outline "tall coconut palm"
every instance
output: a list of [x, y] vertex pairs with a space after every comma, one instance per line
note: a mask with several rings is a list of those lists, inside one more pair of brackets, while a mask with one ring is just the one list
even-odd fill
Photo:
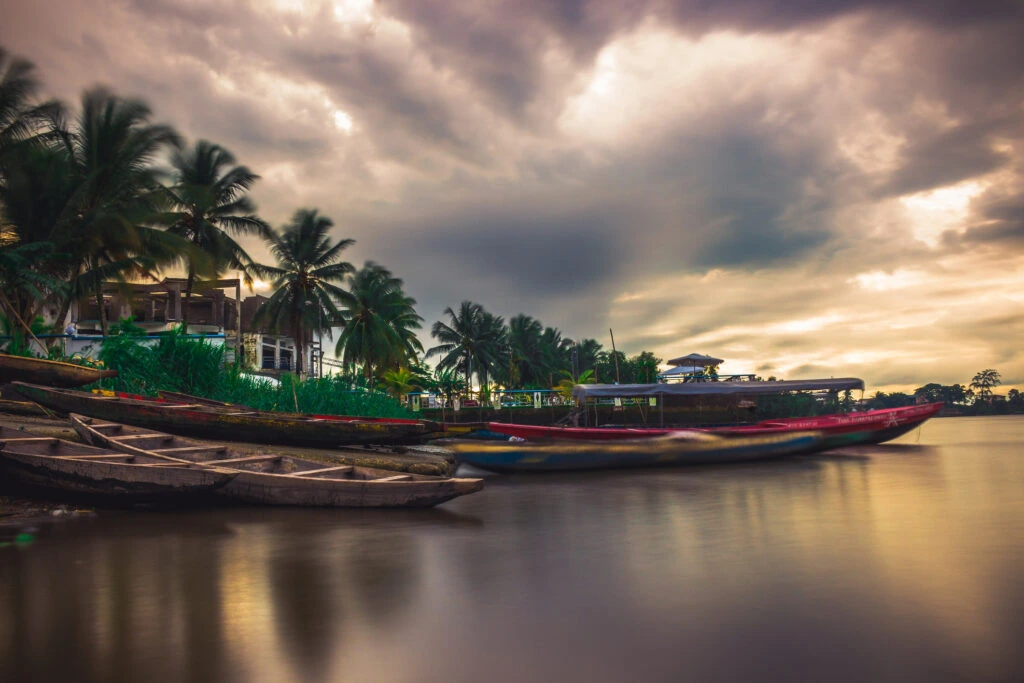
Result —
[[[8, 151], [26, 141], [34, 139], [41, 133], [40, 126], [60, 111], [60, 105], [53, 101], [35, 105], [31, 103], [41, 85], [35, 75], [35, 66], [30, 62], [12, 56], [0, 46], [0, 162]], [[0, 187], [5, 181], [4, 164], [0, 163]]]
[[588, 338], [584, 338], [578, 342], [577, 349], [577, 356], [578, 370], [582, 372], [589, 369], [595, 371], [599, 356], [602, 350], [602, 345], [594, 339]]
[[83, 94], [80, 113], [73, 131], [62, 131], [62, 142], [70, 157], [76, 179], [76, 190], [59, 221], [55, 242], [57, 250], [67, 255], [67, 276], [73, 297], [91, 294], [96, 297], [102, 331], [106, 335], [107, 325], [102, 296], [102, 285], [107, 280], [134, 274], [150, 274], [154, 268], [180, 260], [188, 247], [179, 237], [151, 227], [159, 216], [163, 195], [152, 161], [166, 149], [181, 144], [177, 135], [169, 126], [149, 124], [151, 112], [146, 104], [138, 100], [120, 98], [101, 87]]
[[441, 343], [427, 351], [426, 357], [441, 356], [438, 367], [445, 370], [461, 366], [468, 385], [475, 368], [482, 386], [486, 386], [488, 368], [498, 362], [501, 355], [504, 326], [502, 318], [489, 313], [479, 304], [463, 300], [457, 313], [450, 306], [443, 312], [449, 316], [449, 323], [438, 321], [432, 326], [431, 335]]
[[[74, 189], [73, 176], [68, 157], [61, 149], [44, 145], [23, 145], [8, 152], [5, 160], [6, 182], [0, 186], [0, 215], [4, 223], [0, 236], [0, 302], [6, 315], [16, 322], [33, 320], [40, 312], [46, 298], [61, 298], [64, 293], [64, 285], [56, 265], [52, 240], [55, 226]], [[18, 326], [22, 333], [26, 326]]]
[[509, 322], [507, 340], [510, 366], [509, 379], [511, 386], [520, 387], [536, 384], [543, 371], [543, 356], [541, 342], [543, 327], [541, 322], [525, 314], [520, 314], [513, 317]]
[[195, 253], [207, 255], [210, 266], [201, 273], [196, 257], [186, 256], [187, 276], [182, 322], [183, 331], [187, 332], [189, 321], [189, 302], [197, 276], [206, 275], [216, 278], [229, 269], [241, 271], [247, 284], [251, 286], [252, 282], [249, 266], [254, 262], [232, 236], [259, 236], [266, 240], [271, 239], [271, 230], [265, 222], [255, 215], [255, 205], [245, 194], [259, 177], [244, 166], [235, 166], [235, 159], [225, 148], [201, 139], [192, 149], [175, 151], [171, 161], [174, 171], [174, 184], [167, 191], [174, 209], [164, 217], [169, 224], [168, 232], [177, 235], [192, 245]]
[[[265, 325], [278, 332], [288, 328], [295, 337], [297, 358], [296, 371], [302, 373], [307, 340], [313, 330], [321, 329], [325, 322], [336, 319], [341, 315], [334, 302], [341, 299], [347, 294], [334, 283], [341, 283], [354, 269], [350, 263], [341, 260], [341, 252], [355, 242], [348, 238], [333, 243], [329, 232], [334, 223], [315, 209], [299, 209], [293, 216], [291, 222], [285, 225], [279, 233], [271, 233], [270, 245], [271, 251], [277, 261], [277, 267], [255, 264], [250, 268], [258, 276], [272, 281], [273, 295], [256, 310], [253, 321], [257, 325]], [[320, 314], [326, 310], [326, 318]]]
[[385, 268], [372, 262], [367, 262], [361, 269], [351, 275], [347, 283], [348, 289], [337, 298], [341, 308], [340, 322], [342, 326], [335, 353], [347, 365], [362, 364], [366, 379], [373, 379], [375, 371], [399, 368], [424, 351], [414, 331], [421, 327], [422, 318], [414, 309], [415, 299], [406, 296], [402, 288], [403, 283]]
[[0, 307], [7, 316], [17, 323], [17, 334], [25, 332], [34, 337], [26, 321], [33, 319], [43, 297], [57, 283], [41, 276], [36, 266], [52, 252], [46, 236], [41, 240], [37, 228], [39, 223], [46, 221], [40, 216], [59, 204], [63, 197], [46, 195], [40, 192], [43, 176], [50, 170], [46, 160], [41, 163], [37, 153], [45, 151], [45, 147], [33, 143], [45, 141], [45, 122], [59, 113], [60, 105], [55, 101], [33, 106], [32, 101], [40, 86], [31, 62], [13, 57], [0, 46]]

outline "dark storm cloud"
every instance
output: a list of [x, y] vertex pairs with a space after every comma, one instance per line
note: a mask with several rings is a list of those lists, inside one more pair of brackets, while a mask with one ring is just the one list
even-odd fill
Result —
[[[500, 315], [528, 313], [574, 337], [604, 337], [611, 320], [628, 353], [691, 338], [713, 340], [703, 351], [736, 348], [769, 361], [773, 374], [818, 371], [828, 363], [816, 354], [841, 349], [854, 337], [893, 348], [900, 335], [883, 331], [914, 306], [892, 303], [903, 294], [860, 290], [858, 274], [909, 270], [934, 279], [935, 300], [913, 291], [914, 301], [969, 300], [974, 286], [962, 273], [993, 271], [982, 261], [945, 273], [936, 258], [997, 254], [1009, 273], [1024, 232], [1020, 151], [1024, 146], [1023, 4], [991, 1], [773, 0], [496, 1], [382, 0], [369, 21], [338, 22], [332, 4], [180, 0], [83, 1], [15, 6], [0, 22], [0, 43], [38, 63], [44, 80], [68, 99], [96, 81], [151, 101], [158, 120], [171, 122], [189, 137], [221, 142], [263, 177], [255, 193], [266, 218], [278, 226], [299, 205], [317, 206], [336, 221], [338, 236], [357, 237], [350, 261], [379, 260], [404, 279], [428, 325], [463, 299], [474, 299]], [[987, 187], [936, 248], [913, 233], [899, 198], [968, 181]], [[778, 321], [806, 319], [835, 309], [836, 324], [802, 335], [765, 331]], [[955, 339], [1007, 359], [1010, 347], [992, 338], [1018, 324], [982, 325], [986, 334]], [[603, 74], [612, 79], [612, 93], [575, 120], [573, 106]], [[859, 366], [884, 378], [906, 377], [906, 357]], [[710, 268], [724, 271], [724, 278], [698, 281]], [[342, 113], [353, 120], [351, 132], [334, 123]], [[913, 354], [936, 357], [930, 347], [913, 347]]]
[[1004, 121], [976, 123], [962, 125], [914, 140], [903, 153], [904, 162], [883, 187], [881, 194], [898, 196], [949, 185], [993, 171], [1012, 162], [1010, 153], [997, 151], [993, 146], [995, 136], [1001, 132], [1010, 133], [1013, 129]]
[[962, 234], [949, 234], [946, 243], [961, 248], [983, 245], [990, 245], [996, 248], [1018, 248], [1024, 244], [1024, 191], [1013, 196], [1005, 197], [982, 203], [974, 212], [980, 223], [970, 227]]

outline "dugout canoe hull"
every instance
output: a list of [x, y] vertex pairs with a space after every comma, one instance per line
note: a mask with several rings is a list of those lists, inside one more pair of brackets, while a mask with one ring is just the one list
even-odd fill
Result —
[[238, 502], [269, 505], [320, 507], [383, 507], [388, 508], [431, 507], [460, 496], [481, 490], [484, 481], [474, 478], [452, 478], [404, 473], [347, 465], [334, 465], [287, 455], [241, 453], [225, 445], [213, 444], [113, 422], [72, 415], [72, 424], [81, 437], [91, 444], [130, 454], [180, 458], [198, 467], [214, 466], [235, 471], [237, 476], [216, 491], [218, 496]]
[[214, 468], [193, 468], [156, 458], [139, 457], [127, 458], [120, 452], [47, 437], [35, 437], [18, 430], [0, 426], [0, 468], [5, 476], [25, 487], [113, 504], [159, 503], [166, 504], [184, 504], [213, 499], [213, 492], [229, 483], [235, 476], [236, 472]]
[[796, 432], [780, 435], [725, 438], [691, 432], [682, 432], [635, 440], [533, 442], [459, 441], [451, 444], [459, 461], [480, 468], [497, 472], [540, 472], [720, 464], [756, 461], [810, 452], [817, 449], [822, 437], [816, 432]]
[[105, 378], [117, 376], [117, 370], [106, 370], [78, 365], [72, 363], [4, 354], [0, 354], [0, 384], [19, 381], [54, 387], [67, 388], [82, 386]]
[[235, 410], [230, 408], [191, 404], [162, 403], [111, 396], [101, 396], [75, 391], [53, 389], [15, 381], [11, 386], [24, 396], [52, 410], [64, 413], [76, 413], [99, 419], [143, 427], [179, 435], [223, 441], [234, 441], [328, 448], [349, 445], [415, 443], [423, 440], [432, 430], [430, 424], [418, 422], [405, 423], [331, 420], [297, 417], [265, 411]]

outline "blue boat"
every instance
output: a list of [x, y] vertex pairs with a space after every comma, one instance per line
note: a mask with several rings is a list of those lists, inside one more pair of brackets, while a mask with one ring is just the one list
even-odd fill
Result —
[[643, 439], [593, 442], [569, 441], [539, 443], [522, 440], [498, 442], [492, 441], [457, 441], [449, 444], [459, 462], [495, 472], [536, 472], [716, 464], [754, 461], [812, 452], [821, 448], [823, 437], [819, 432], [793, 432], [777, 435], [726, 438], [693, 431], [680, 430], [664, 436]]

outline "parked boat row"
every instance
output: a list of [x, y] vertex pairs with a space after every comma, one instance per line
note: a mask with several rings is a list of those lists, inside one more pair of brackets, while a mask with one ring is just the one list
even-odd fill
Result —
[[[0, 432], [0, 462], [9, 475], [29, 485], [126, 501], [216, 497], [257, 504], [356, 507], [396, 507], [431, 506], [481, 489], [483, 480], [400, 473], [338, 462], [327, 463], [275, 452], [252, 454], [223, 444], [235, 440], [260, 443], [318, 447], [337, 457], [342, 446], [420, 441], [435, 436], [447, 436], [441, 425], [418, 420], [274, 413], [180, 394], [165, 394], [156, 400], [121, 394], [96, 394], [14, 382], [18, 392], [52, 411], [70, 414], [71, 424], [89, 446], [7, 430]], [[525, 472], [746, 462], [816, 452], [842, 446], [883, 442], [913, 429], [937, 413], [942, 403], [819, 417], [764, 421], [751, 425], [696, 429], [580, 428], [544, 427], [493, 422], [486, 425], [489, 431], [509, 436], [509, 441], [445, 440], [459, 462], [498, 472]]]

